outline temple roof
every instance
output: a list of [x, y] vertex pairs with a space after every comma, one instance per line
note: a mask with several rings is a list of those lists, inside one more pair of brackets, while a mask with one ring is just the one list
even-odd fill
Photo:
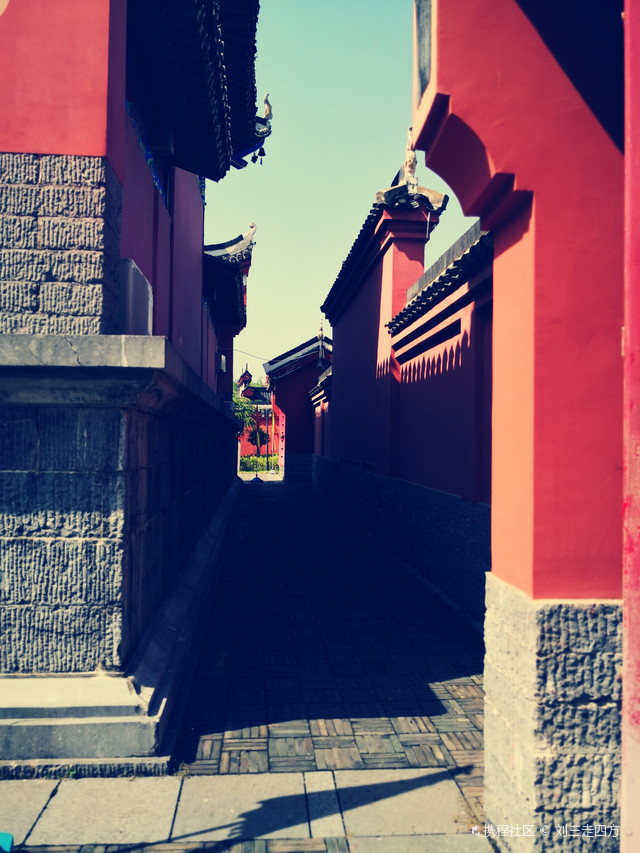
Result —
[[313, 356], [328, 363], [331, 359], [332, 349], [332, 340], [320, 334], [263, 364], [266, 373], [271, 381], [294, 372], [309, 362]]
[[253, 238], [256, 231], [256, 225], [250, 222], [249, 231], [223, 243], [213, 244], [208, 244], [204, 246], [204, 253], [210, 257], [224, 261], [233, 261], [242, 262], [251, 260], [252, 250], [255, 244]]
[[127, 86], [145, 125], [149, 138], [149, 147], [167, 157], [173, 165], [214, 180], [218, 180], [228, 171], [233, 153], [249, 148], [256, 143], [256, 95], [255, 72], [256, 32], [259, 4], [257, 0], [129, 0], [127, 7]]
[[244, 277], [248, 272], [251, 262], [256, 225], [251, 223], [248, 231], [231, 240], [222, 243], [205, 245], [203, 261], [203, 294], [205, 306], [215, 327], [218, 328], [223, 325], [242, 329], [246, 324], [246, 289]]
[[429, 310], [486, 266], [491, 263], [493, 256], [493, 235], [489, 232], [482, 232], [477, 221], [407, 290], [407, 304], [387, 325], [391, 334], [395, 335], [415, 321], [417, 317]]

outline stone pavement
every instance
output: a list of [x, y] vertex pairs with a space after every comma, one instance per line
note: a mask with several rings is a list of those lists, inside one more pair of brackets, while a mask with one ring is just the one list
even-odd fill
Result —
[[0, 781], [0, 831], [10, 831], [32, 852], [53, 846], [70, 851], [139, 849], [216, 850], [238, 853], [284, 853], [290, 851], [331, 851], [335, 853], [464, 853], [491, 849], [488, 840], [470, 833], [475, 824], [482, 828], [482, 638], [395, 558], [392, 545], [363, 534], [346, 510], [335, 511], [309, 486], [277, 483], [245, 484], [241, 494], [198, 659], [194, 657], [181, 728], [174, 730], [176, 774], [170, 777]]
[[477, 853], [491, 849], [486, 838], [473, 836], [470, 831], [468, 807], [448, 770], [320, 771], [229, 776], [101, 778], [97, 779], [0, 781], [0, 826], [14, 835], [15, 843], [31, 853], [54, 851], [58, 853], [110, 853], [119, 850], [193, 851], [202, 849], [240, 853], [296, 853], [300, 851], [325, 851], [329, 853]]

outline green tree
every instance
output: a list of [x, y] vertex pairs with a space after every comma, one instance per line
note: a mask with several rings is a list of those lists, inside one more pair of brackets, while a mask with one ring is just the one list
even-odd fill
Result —
[[256, 455], [261, 456], [261, 446], [265, 444], [266, 440], [266, 432], [255, 424], [248, 430], [247, 438], [250, 443], [256, 447]]
[[243, 425], [243, 431], [255, 427], [255, 407], [250, 398], [241, 396], [236, 385], [234, 383], [233, 394], [233, 401], [234, 413], [236, 417]]
[[[233, 395], [234, 413], [236, 417], [243, 424], [243, 432], [245, 432], [249, 443], [256, 447], [256, 455], [261, 456], [261, 446], [265, 444], [266, 440], [266, 433], [262, 428], [258, 426], [258, 414], [256, 406], [250, 397], [243, 397], [239, 392], [238, 388], [234, 384]], [[263, 386], [252, 383], [250, 387], [263, 390]]]

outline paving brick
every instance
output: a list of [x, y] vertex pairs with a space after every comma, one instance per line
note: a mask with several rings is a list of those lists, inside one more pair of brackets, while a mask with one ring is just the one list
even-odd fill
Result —
[[196, 760], [201, 761], [219, 761], [222, 744], [222, 740], [219, 738], [205, 738], [200, 739], [196, 756]]
[[241, 750], [246, 751], [259, 750], [263, 751], [267, 749], [267, 737], [245, 738], [227, 738], [226, 734], [224, 739], [221, 743], [221, 747], [223, 751], [234, 750]]
[[[240, 598], [237, 587], [237, 568], [232, 557], [223, 573], [212, 612], [210, 633], [203, 643], [202, 671], [211, 674], [194, 686], [194, 697], [216, 696], [216, 703], [204, 702], [199, 712], [187, 711], [201, 758], [191, 763], [192, 773], [235, 774], [370, 770], [376, 773], [411, 768], [441, 771], [446, 767], [475, 809], [481, 800], [482, 696], [480, 673], [482, 662], [479, 638], [460, 637], [455, 620], [444, 616], [425, 591], [412, 589], [409, 602], [393, 577], [382, 583], [389, 564], [381, 554], [369, 554], [366, 561], [375, 584], [363, 586], [355, 560], [348, 558], [352, 529], [340, 539], [341, 521], [324, 504], [320, 509], [307, 491], [297, 499], [285, 486], [269, 492], [242, 492], [247, 501], [232, 537], [247, 540], [247, 573]], [[338, 537], [333, 547], [335, 561], [316, 570], [309, 560], [308, 543], [324, 511], [328, 513], [323, 529]], [[267, 576], [261, 570], [260, 525], [283, 557]], [[280, 531], [274, 519], [286, 517], [291, 521], [288, 531]], [[342, 840], [320, 849], [346, 851]], [[352, 571], [355, 576], [348, 595], [342, 592]], [[212, 720], [224, 720], [213, 738]], [[243, 517], [255, 520], [242, 533]], [[299, 566], [308, 566], [302, 579]], [[395, 599], [405, 596], [401, 607]]]
[[364, 768], [364, 762], [355, 744], [353, 747], [347, 747], [323, 749], [319, 749], [316, 753], [317, 766], [319, 770], [338, 769], [357, 769]]
[[353, 736], [346, 735], [344, 736], [315, 736], [312, 738], [313, 744], [315, 749], [352, 748], [357, 746], [356, 741]]
[[352, 727], [355, 734], [394, 734], [394, 728], [390, 719], [382, 717], [373, 717], [371, 718], [356, 718], [351, 720]]

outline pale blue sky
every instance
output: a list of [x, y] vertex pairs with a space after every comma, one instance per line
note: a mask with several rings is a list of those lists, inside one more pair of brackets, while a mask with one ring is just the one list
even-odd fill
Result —
[[[243, 171], [232, 170], [219, 184], [207, 182], [205, 243], [226, 241], [247, 230], [251, 220], [257, 224], [253, 261], [248, 283], [248, 327], [236, 338], [235, 379], [247, 362], [255, 380], [263, 377], [262, 363], [308, 339], [319, 331], [322, 304], [374, 201], [376, 191], [389, 185], [404, 160], [407, 129], [411, 121], [412, 79], [412, 0], [324, 0], [314, 3], [297, 0], [262, 0], [258, 26], [257, 80], [260, 111], [264, 94], [268, 92], [273, 108], [272, 134], [265, 144], [267, 154], [262, 165], [250, 163]], [[454, 198], [432, 237], [434, 249], [427, 257], [433, 261], [465, 227]], [[448, 187], [424, 166], [424, 158], [419, 153], [417, 176], [422, 185], [448, 193]]]

